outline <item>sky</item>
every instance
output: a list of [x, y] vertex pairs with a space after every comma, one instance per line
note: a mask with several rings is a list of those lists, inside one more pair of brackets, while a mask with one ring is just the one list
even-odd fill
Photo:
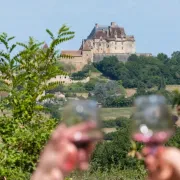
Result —
[[180, 0], [149, 0], [151, 1], [143, 0], [90, 0], [48, 0], [0, 0], [0, 16], [1, 20], [0, 27], [0, 33], [5, 32], [16, 37], [16, 41], [27, 42], [29, 36], [32, 36], [40, 41], [46, 41], [47, 43], [50, 41], [46, 32], [45, 33], [46, 28], [50, 29], [53, 33], [56, 33], [62, 24], [68, 24], [75, 33], [75, 39], [60, 45], [59, 50], [75, 50], [79, 48], [83, 39], [86, 39], [96, 23], [103, 25], [110, 25], [111, 22], [116, 22], [119, 26], [124, 27], [127, 35], [134, 35], [136, 40], [136, 53], [151, 53], [154, 55], [161, 52], [171, 55], [173, 51], [177, 51], [180, 50], [180, 22]]

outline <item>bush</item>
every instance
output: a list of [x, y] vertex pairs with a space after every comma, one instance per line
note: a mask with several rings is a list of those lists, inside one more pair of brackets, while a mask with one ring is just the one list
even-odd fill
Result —
[[30, 122], [25, 124], [21, 121], [14, 120], [13, 118], [9, 118], [1, 117], [0, 120], [0, 133], [2, 141], [0, 145], [0, 159], [1, 163], [0, 170], [0, 178], [5, 177], [10, 180], [17, 179], [21, 180], [28, 179], [35, 167], [41, 151], [53, 129], [55, 128], [58, 122], [54, 119], [49, 119], [44, 116], [40, 115], [33, 118]]
[[127, 98], [123, 96], [120, 96], [116, 97], [108, 97], [106, 100], [105, 108], [106, 107], [127, 107], [132, 106], [133, 102], [133, 97], [131, 97]]
[[116, 118], [115, 120], [109, 120], [103, 121], [103, 128], [107, 128], [118, 127], [124, 126], [124, 123], [127, 123], [124, 121], [128, 121], [128, 118], [124, 117], [118, 117], [120, 118]]
[[62, 108], [65, 104], [65, 103], [64, 99], [53, 98], [55, 99], [51, 99], [50, 101], [44, 103], [43, 105], [46, 109], [46, 112], [50, 113], [51, 117], [56, 119], [59, 120], [61, 119], [61, 113], [60, 108]]
[[92, 162], [91, 166], [93, 170], [94, 170], [98, 169], [102, 171], [109, 170], [114, 167], [118, 167], [121, 169], [127, 169], [131, 170], [136, 169], [136, 166], [139, 161], [134, 158], [131, 158], [127, 156], [131, 148], [131, 142], [130, 138], [131, 128], [130, 129], [131, 120], [126, 118], [122, 119], [121, 120], [121, 126], [118, 128], [116, 132], [110, 133], [110, 136], [106, 138], [111, 138], [110, 141], [104, 141], [98, 144], [92, 157]]
[[106, 57], [103, 58], [103, 60], [97, 63], [94, 63], [94, 66], [105, 76], [111, 79], [112, 80], [122, 80], [124, 88], [137, 88], [138, 86], [138, 82], [144, 83], [147, 89], [148, 88], [159, 86], [159, 89], [163, 87], [167, 84], [180, 84], [180, 80], [179, 76], [180, 72], [180, 60], [179, 62], [180, 56], [180, 52], [178, 51], [173, 53], [170, 58], [165, 55], [161, 53], [156, 57], [151, 56], [149, 57], [145, 56], [141, 56], [131, 55], [126, 63], [119, 62], [116, 56]]

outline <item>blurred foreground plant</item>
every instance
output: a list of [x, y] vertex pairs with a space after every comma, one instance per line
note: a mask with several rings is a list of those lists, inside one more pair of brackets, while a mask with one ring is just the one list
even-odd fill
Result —
[[[44, 92], [57, 86], [60, 82], [50, 82], [50, 80], [58, 75], [66, 74], [56, 65], [59, 57], [67, 57], [72, 58], [67, 55], [60, 56], [56, 50], [58, 45], [73, 38], [75, 34], [69, 28], [64, 25], [59, 29], [57, 36], [54, 36], [50, 30], [46, 30], [51, 39], [49, 46], [42, 47], [43, 42], [39, 42], [30, 37], [27, 44], [21, 43], [10, 43], [15, 37], [10, 37], [5, 33], [0, 34], [0, 48], [2, 49], [0, 52], [0, 92], [6, 92], [7, 96], [1, 99], [0, 107], [1, 111], [0, 124], [0, 179], [17, 180], [23, 180], [29, 178], [36, 165], [40, 151], [43, 147], [52, 131], [58, 123], [55, 119], [46, 117], [41, 111], [45, 108], [38, 102], [42, 102], [43, 100], [52, 98], [53, 94], [45, 94]], [[8, 116], [3, 112], [8, 109], [10, 116]], [[23, 49], [16, 53], [19, 50], [15, 48], [19, 46]]]

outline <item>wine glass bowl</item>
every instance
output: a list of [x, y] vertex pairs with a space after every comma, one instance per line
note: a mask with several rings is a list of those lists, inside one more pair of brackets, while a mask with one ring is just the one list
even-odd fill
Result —
[[63, 112], [62, 117], [64, 123], [67, 127], [71, 127], [79, 124], [84, 125], [84, 124], [89, 125], [94, 127], [91, 130], [87, 132], [76, 132], [74, 135], [74, 139], [73, 143], [79, 148], [84, 148], [92, 141], [96, 141], [102, 138], [101, 125], [101, 123], [99, 113], [99, 109], [97, 105], [97, 102], [92, 100], [71, 100], [73, 101], [69, 101], [67, 105], [65, 107]]
[[137, 98], [134, 102], [135, 107], [134, 108], [133, 118], [132, 131], [132, 136], [135, 141], [146, 143], [160, 144], [165, 142], [170, 138], [173, 133], [173, 130], [172, 115], [167, 105], [166, 99], [162, 96], [158, 95], [151, 95], [149, 96], [141, 96]]

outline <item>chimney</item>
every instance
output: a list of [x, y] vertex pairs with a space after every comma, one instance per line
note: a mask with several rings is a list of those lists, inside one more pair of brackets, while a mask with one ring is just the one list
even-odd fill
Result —
[[82, 51], [84, 48], [84, 38], [82, 41]]
[[99, 25], [96, 23], [95, 26], [97, 29]]
[[111, 22], [111, 27], [115, 27], [116, 25], [116, 23], [115, 22]]
[[107, 32], [107, 37], [109, 37], [110, 29], [109, 25], [108, 27]]

